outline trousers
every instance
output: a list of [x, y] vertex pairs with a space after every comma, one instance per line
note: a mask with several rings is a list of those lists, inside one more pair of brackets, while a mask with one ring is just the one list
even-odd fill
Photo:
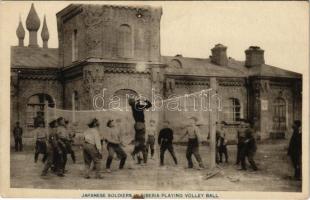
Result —
[[199, 164], [200, 167], [203, 167], [203, 165], [201, 157], [199, 151], [199, 147], [198, 140], [196, 139], [189, 139], [187, 148], [186, 153], [186, 157], [188, 162], [188, 166], [189, 168], [193, 168], [192, 154], [193, 156], [194, 154], [194, 156]]
[[176, 165], [178, 163], [175, 154], [173, 147], [173, 145], [171, 144], [162, 144], [160, 147], [160, 164], [163, 165], [164, 165], [164, 155], [166, 150], [168, 150], [172, 157]]
[[120, 160], [119, 169], [123, 169], [123, 168], [125, 164], [126, 158], [127, 160], [127, 155], [120, 145], [121, 144], [118, 144], [108, 143], [107, 148], [109, 153], [106, 164], [106, 168], [109, 169], [111, 165], [113, 158], [115, 152]]
[[94, 162], [96, 176], [99, 177], [100, 175], [100, 158], [101, 160], [100, 154], [95, 145], [91, 144], [85, 142], [83, 146], [83, 154], [85, 166], [85, 176], [88, 177], [89, 177], [90, 171], [91, 171], [90, 166], [91, 166], [91, 162]]

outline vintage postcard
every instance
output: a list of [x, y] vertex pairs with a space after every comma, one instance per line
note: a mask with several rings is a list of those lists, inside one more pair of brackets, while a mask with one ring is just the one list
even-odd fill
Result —
[[0, 5], [1, 91], [1, 197], [49, 197], [102, 198], [197, 199], [307, 199], [309, 195], [309, 90], [309, 3], [305, 1], [279, 1], [275, 2], [249, 1], [83, 1], [1, 1]]

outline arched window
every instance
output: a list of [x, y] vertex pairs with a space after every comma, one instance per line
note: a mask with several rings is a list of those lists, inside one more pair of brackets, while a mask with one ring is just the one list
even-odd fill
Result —
[[241, 118], [242, 113], [241, 112], [241, 105], [239, 99], [235, 98], [229, 98], [228, 100], [224, 102], [223, 109], [224, 119], [223, 119], [224, 121], [233, 122], [239, 121]]
[[50, 107], [54, 107], [55, 105], [55, 103], [52, 97], [47, 94], [41, 93], [31, 96], [28, 100], [27, 105], [27, 126], [28, 128], [32, 128], [36, 127], [36, 119], [41, 118], [45, 119], [44, 118], [44, 109], [46, 104], [45, 103], [47, 100], [49, 108]]
[[126, 24], [124, 24], [119, 27], [118, 45], [118, 53], [120, 57], [125, 58], [131, 58], [133, 53], [133, 42], [132, 31], [130, 26]]
[[273, 103], [273, 129], [278, 131], [282, 131], [286, 130], [286, 103], [284, 99], [280, 97], [279, 97], [275, 99]]

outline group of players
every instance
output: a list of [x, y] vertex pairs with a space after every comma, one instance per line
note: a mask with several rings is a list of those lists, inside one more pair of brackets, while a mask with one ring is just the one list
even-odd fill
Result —
[[[84, 177], [88, 179], [92, 170], [95, 170], [95, 178], [102, 178], [100, 173], [101, 169], [102, 147], [105, 143], [108, 153], [106, 163], [106, 171], [111, 173], [110, 166], [116, 155], [119, 161], [119, 170], [123, 169], [127, 159], [127, 155], [124, 149], [124, 142], [121, 127], [121, 119], [111, 119], [106, 122], [107, 129], [104, 138], [100, 137], [98, 126], [100, 126], [98, 119], [94, 118], [88, 124], [88, 129], [83, 132], [83, 155], [85, 166], [85, 173]], [[64, 176], [67, 160], [67, 154], [71, 154], [72, 159], [75, 164], [75, 154], [72, 148], [72, 143], [74, 135], [68, 129], [68, 121], [62, 117], [57, 118], [49, 123], [49, 134], [47, 134], [47, 130], [43, 119], [36, 122], [38, 127], [34, 131], [36, 144], [34, 161], [37, 162], [39, 153], [43, 153], [43, 157], [44, 167], [41, 175], [46, 176], [49, 169], [59, 176]], [[146, 132], [144, 110], [149, 108], [153, 105], [147, 100], [141, 101], [142, 100], [129, 99], [128, 103], [131, 107], [134, 120], [135, 137], [132, 142], [134, 146], [131, 156], [139, 164], [143, 165], [147, 163], [149, 149], [152, 159], [154, 155], [155, 135], [156, 135], [155, 120], [150, 120], [150, 124]], [[185, 137], [187, 137], [187, 145], [186, 156], [188, 163], [188, 168], [193, 168], [192, 156], [194, 155], [198, 163], [198, 169], [203, 169], [204, 167], [199, 150], [199, 145], [202, 141], [197, 124], [197, 118], [189, 117], [190, 124], [186, 127], [185, 134], [179, 138], [179, 142]], [[258, 170], [253, 159], [256, 148], [255, 140], [250, 129], [246, 128], [238, 137], [238, 143], [237, 164], [241, 163], [242, 169], [246, 169], [245, 161], [246, 157], [254, 170]], [[164, 166], [164, 153], [168, 150], [177, 166], [178, 162], [173, 146], [173, 139], [174, 141], [173, 131], [169, 126], [169, 121], [164, 121], [162, 128], [159, 132], [157, 140], [160, 150], [160, 165]], [[217, 124], [216, 141], [216, 163], [222, 162], [222, 154], [225, 155], [226, 162], [228, 162], [227, 144], [222, 124]]]

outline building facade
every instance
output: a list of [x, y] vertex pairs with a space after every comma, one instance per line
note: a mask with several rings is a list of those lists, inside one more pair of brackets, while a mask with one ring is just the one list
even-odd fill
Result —
[[[26, 130], [25, 137], [32, 137], [31, 132], [35, 125], [33, 120], [37, 115], [44, 114], [44, 109], [47, 101], [49, 106], [69, 110], [73, 108], [72, 101], [76, 110], [88, 110], [93, 109], [93, 97], [105, 91], [104, 97], [108, 98], [116, 94], [124, 97], [128, 94], [142, 94], [148, 98], [152, 98], [152, 88], [158, 94], [166, 98], [172, 95], [180, 95], [189, 94], [210, 88], [210, 78], [216, 78], [216, 92], [221, 98], [222, 110], [217, 113], [217, 120], [226, 122], [227, 137], [233, 140], [241, 120], [246, 119], [254, 122], [254, 127], [260, 139], [275, 138], [288, 138], [294, 120], [301, 120], [302, 90], [302, 75], [265, 64], [264, 51], [260, 47], [252, 46], [245, 50], [245, 61], [238, 61], [227, 56], [227, 47], [221, 44], [216, 44], [211, 50], [210, 58], [188, 58], [181, 55], [171, 56], [162, 56], [160, 52], [160, 23], [163, 9], [147, 6], [91, 5], [79, 4], [71, 4], [56, 14], [58, 32], [59, 48], [48, 48], [49, 33], [47, 24], [44, 17], [41, 35], [43, 46], [39, 47], [37, 41], [37, 35], [41, 22], [32, 3], [29, 14], [26, 20], [26, 27], [29, 32], [29, 46], [24, 46], [25, 31], [21, 22], [17, 28], [18, 46], [11, 46], [11, 127], [18, 120]], [[166, 118], [174, 122], [173, 127], [178, 131], [178, 121], [189, 113], [173, 111], [164, 111], [162, 119]], [[209, 113], [198, 114], [205, 115], [202, 119], [208, 124]], [[103, 107], [109, 106], [105, 100]]]

